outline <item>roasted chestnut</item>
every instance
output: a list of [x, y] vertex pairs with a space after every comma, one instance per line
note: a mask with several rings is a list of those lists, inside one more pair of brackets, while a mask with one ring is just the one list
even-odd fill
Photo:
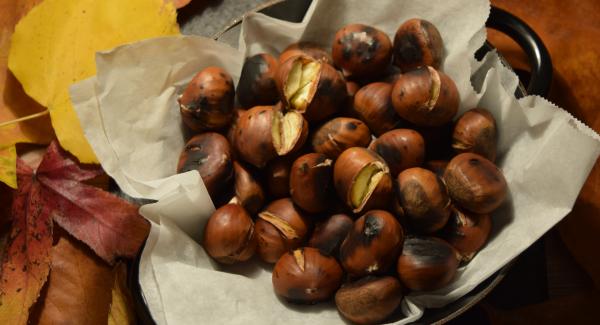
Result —
[[273, 118], [273, 106], [256, 106], [240, 114], [234, 133], [232, 144], [240, 158], [256, 167], [263, 168], [268, 161], [277, 156], [275, 148], [273, 144], [272, 128]]
[[404, 232], [399, 222], [389, 212], [381, 210], [373, 210], [367, 212], [355, 222], [352, 229], [340, 247], [340, 261], [345, 271], [350, 275], [354, 277], [358, 277], [370, 274], [380, 274], [386, 272], [395, 262], [401, 250], [404, 237]]
[[304, 144], [308, 136], [308, 124], [302, 115], [295, 111], [289, 111], [285, 112], [282, 108], [277, 108], [273, 110], [272, 132], [273, 144], [278, 155], [282, 156], [300, 149]]
[[306, 238], [308, 233], [309, 227], [308, 221], [301, 211], [295, 206], [290, 198], [285, 198], [271, 202], [258, 216], [255, 227], [258, 243], [258, 253], [262, 260], [268, 263], [275, 263], [281, 255], [288, 251], [299, 247]]
[[392, 52], [392, 44], [388, 36], [382, 31], [373, 27], [361, 24], [348, 24], [336, 32], [334, 39], [332, 49], [332, 55], [335, 66], [342, 70], [344, 76], [356, 78], [369, 77], [380, 75], [385, 71], [391, 60]]
[[291, 166], [293, 161], [290, 157], [286, 156], [284, 157], [279, 157], [272, 160], [268, 163], [266, 170], [266, 180], [268, 191], [271, 197], [277, 199], [290, 196], [290, 188], [289, 183]]
[[331, 201], [331, 197], [333, 193], [332, 175], [333, 171], [332, 160], [327, 158], [325, 155], [317, 153], [310, 153], [297, 158], [292, 166], [290, 173], [290, 192], [293, 202], [307, 212], [315, 214], [325, 211]]
[[208, 220], [204, 230], [203, 242], [203, 246], [208, 254], [217, 261], [224, 264], [232, 264], [236, 262], [249, 260], [254, 253], [257, 245], [253, 222], [251, 218], [241, 205], [234, 204], [228, 204], [221, 207], [214, 212]]
[[216, 197], [226, 189], [233, 177], [232, 153], [227, 139], [218, 133], [208, 132], [193, 137], [187, 142], [179, 158], [177, 169], [177, 173], [181, 173], [197, 169], [209, 194], [212, 198]]
[[451, 121], [457, 113], [459, 105], [459, 94], [455, 84], [452, 79], [442, 72], [438, 71], [431, 67], [427, 66], [410, 71], [399, 76], [393, 87], [391, 95], [393, 106], [399, 116], [406, 120], [419, 126], [440, 126]]
[[317, 249], [309, 247], [305, 247], [283, 254], [274, 267], [272, 275], [272, 282], [276, 294], [293, 303], [308, 304], [313, 304], [328, 299], [333, 296], [336, 291], [340, 286], [342, 281], [343, 272], [337, 261], [332, 257], [324, 255]]
[[277, 73], [276, 82], [282, 100], [286, 109], [294, 110], [302, 113], [308, 122], [314, 122], [323, 120], [336, 113], [347, 98], [347, 94], [345, 81], [341, 74], [330, 65], [326, 63], [304, 56], [293, 57], [282, 63]]
[[446, 168], [448, 164], [448, 161], [444, 160], [430, 160], [425, 162], [424, 167], [429, 170], [435, 173], [438, 177], [443, 178], [444, 173]]
[[317, 248], [328, 255], [337, 256], [339, 252], [339, 248], [349, 232], [353, 228], [354, 222], [350, 217], [344, 214], [335, 214], [325, 220], [318, 223], [317, 224], [313, 233], [308, 243], [308, 246]]
[[407, 288], [417, 291], [429, 291], [441, 288], [451, 282], [454, 277], [459, 264], [458, 255], [456, 251], [451, 245], [440, 239], [433, 237], [423, 237], [409, 236], [405, 239], [402, 251], [397, 264], [397, 270], [400, 280]]
[[355, 282], [343, 285], [337, 292], [335, 296], [335, 300], [338, 311], [346, 318], [354, 323], [361, 324], [373, 324], [382, 322], [392, 314], [399, 306], [403, 297], [401, 282], [395, 278], [390, 276], [380, 277], [368, 276]]
[[470, 261], [473, 257], [485, 244], [490, 234], [492, 225], [490, 214], [477, 214], [463, 211], [454, 208], [448, 223], [442, 232], [442, 237], [458, 251], [461, 256], [461, 260], [465, 262]]
[[265, 53], [260, 53], [245, 59], [237, 88], [237, 97], [239, 102], [242, 106], [247, 108], [262, 105], [274, 105], [279, 100], [278, 93], [275, 81], [275, 76], [278, 66], [278, 61], [272, 55]]
[[452, 146], [457, 153], [470, 152], [478, 154], [493, 162], [496, 158], [497, 142], [497, 131], [495, 119], [489, 111], [481, 108], [476, 108], [465, 112], [457, 121], [453, 133], [453, 141]]
[[418, 231], [416, 232], [429, 234], [437, 231], [444, 227], [448, 220], [451, 210], [451, 202], [446, 187], [441, 179], [431, 171], [418, 167], [406, 169], [397, 176], [398, 189], [397, 194], [406, 218], [412, 229]]
[[248, 169], [248, 168], [237, 162], [232, 163], [234, 167], [235, 183], [235, 195], [234, 202], [242, 205], [252, 216], [259, 212], [263, 205], [265, 200], [265, 195], [261, 185]]
[[444, 180], [447, 186], [450, 196], [459, 206], [476, 213], [483, 214], [490, 213], [503, 203], [507, 194], [507, 183], [502, 173], [494, 163], [479, 155], [472, 153], [462, 153], [453, 158], [449, 163], [444, 174]]
[[[231, 123], [228, 129], [227, 130], [226, 137], [229, 143], [233, 146], [235, 139], [235, 132], [237, 131], [237, 127], [238, 123], [240, 117], [246, 110], [239, 108], [235, 108], [232, 114], [232, 118]], [[235, 155], [235, 150], [234, 153]]]
[[339, 156], [334, 165], [334, 185], [338, 195], [354, 213], [359, 213], [364, 210], [380, 208], [386, 208], [392, 195], [392, 179], [389, 172], [389, 169], [382, 158], [372, 151], [365, 148], [354, 147], [346, 150]]
[[402, 69], [402, 71], [408, 71], [423, 66], [431, 66], [438, 70], [441, 65], [444, 53], [444, 47], [442, 38], [436, 27], [431, 23], [425, 20], [415, 18], [405, 22], [400, 26], [395, 34], [393, 48], [394, 64]]
[[384, 159], [390, 170], [392, 177], [396, 177], [400, 172], [408, 168], [420, 166], [423, 163], [425, 154], [425, 143], [423, 137], [416, 131], [409, 129], [396, 129], [383, 134], [369, 145], [369, 148], [378, 154]]
[[327, 63], [328, 64], [334, 64], [330, 54], [324, 49], [317, 44], [312, 42], [307, 42], [303, 41], [303, 42], [292, 43], [280, 54], [279, 59], [280, 64], [284, 62], [293, 57], [302, 56], [307, 56], [315, 60]]
[[401, 127], [404, 123], [396, 113], [392, 105], [391, 98], [392, 85], [382, 82], [374, 82], [363, 87], [354, 95], [353, 110], [360, 119], [365, 122], [371, 131], [377, 136], [394, 129]]
[[367, 147], [371, 141], [371, 134], [368, 127], [361, 121], [357, 119], [344, 117], [338, 117], [327, 122], [317, 129], [312, 138], [312, 145], [315, 152], [323, 154], [330, 158], [335, 159], [345, 150], [352, 147]]
[[192, 79], [182, 94], [178, 99], [182, 120], [187, 127], [196, 132], [221, 129], [229, 125], [231, 121], [234, 104], [234, 85], [231, 77], [226, 71], [218, 67], [208, 67], [196, 74]]

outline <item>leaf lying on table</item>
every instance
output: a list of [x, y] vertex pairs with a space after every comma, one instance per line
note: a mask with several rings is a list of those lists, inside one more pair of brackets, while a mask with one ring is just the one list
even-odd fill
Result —
[[115, 267], [115, 279], [112, 291], [112, 300], [108, 320], [108, 325], [114, 325], [135, 324], [135, 313], [132, 307], [133, 305], [133, 299], [127, 287], [126, 278], [127, 280], [127, 269], [126, 265], [121, 263]]

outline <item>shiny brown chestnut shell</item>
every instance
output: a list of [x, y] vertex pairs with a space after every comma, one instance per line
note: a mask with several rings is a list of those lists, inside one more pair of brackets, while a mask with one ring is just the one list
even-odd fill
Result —
[[370, 77], [383, 74], [390, 63], [392, 55], [392, 44], [388, 36], [382, 31], [373, 27], [361, 24], [349, 24], [338, 30], [334, 37], [332, 49], [332, 55], [335, 66], [342, 70], [344, 76], [356, 78]]
[[371, 324], [380, 323], [390, 316], [399, 306], [403, 297], [402, 286], [399, 280], [390, 276], [379, 277], [369, 276], [356, 281], [342, 286], [337, 292], [335, 296], [335, 300], [338, 311], [347, 319], [356, 324]]
[[423, 66], [431, 66], [438, 70], [441, 65], [444, 53], [444, 47], [442, 38], [436, 27], [428, 21], [421, 19], [414, 18], [403, 23], [396, 32], [393, 45], [394, 64], [399, 67], [405, 72]]
[[234, 201], [244, 207], [251, 215], [256, 215], [262, 207], [265, 201], [265, 194], [261, 185], [253, 174], [257, 174], [251, 172], [248, 167], [236, 162], [233, 163], [234, 168], [235, 182], [235, 196]]
[[272, 202], [261, 212], [260, 212], [256, 221], [255, 230], [258, 242], [257, 252], [262, 260], [268, 263], [275, 263], [281, 255], [288, 251], [299, 247], [307, 237], [310, 226], [308, 221], [301, 210], [296, 207], [290, 198], [284, 198]]
[[451, 212], [451, 202], [445, 185], [439, 176], [428, 170], [418, 167], [407, 169], [400, 173], [397, 178], [398, 189], [397, 194], [406, 218], [412, 229], [420, 233], [430, 234], [443, 228], [447, 222]]
[[308, 244], [308, 246], [316, 248], [328, 255], [334, 256], [338, 255], [340, 246], [347, 235], [353, 227], [354, 222], [348, 215], [342, 214], [335, 214], [327, 218], [327, 219], [317, 223]]
[[273, 106], [256, 106], [242, 113], [239, 117], [233, 137], [233, 146], [239, 158], [257, 167], [261, 168], [265, 166], [268, 161], [277, 156], [275, 148], [273, 144], [272, 134]]
[[339, 198], [351, 209], [353, 213], [360, 213], [361, 211], [380, 208], [387, 208], [389, 201], [392, 196], [392, 179], [390, 175], [389, 170], [383, 159], [374, 152], [365, 148], [355, 147], [348, 149], [341, 154], [335, 162], [334, 167], [334, 185]]
[[345, 271], [351, 276], [358, 277], [370, 274], [379, 274], [384, 273], [396, 262], [397, 258], [401, 251], [404, 238], [404, 232], [402, 227], [395, 217], [388, 212], [383, 210], [371, 210], [355, 221], [354, 226], [340, 247], [340, 261]]
[[216, 197], [226, 189], [233, 177], [233, 173], [232, 154], [230, 146], [226, 138], [218, 133], [208, 132], [193, 137], [187, 142], [179, 158], [177, 169], [177, 173], [182, 173], [197, 169], [209, 194], [212, 198]]
[[254, 224], [250, 216], [242, 206], [235, 204], [228, 204], [221, 207], [214, 212], [208, 220], [204, 229], [203, 246], [208, 254], [217, 261], [224, 264], [231, 264], [242, 261], [246, 261], [252, 257], [255, 251], [257, 243], [254, 228]]
[[415, 291], [429, 291], [439, 289], [450, 283], [454, 279], [459, 262], [456, 250], [449, 244], [441, 239], [433, 237], [422, 237], [410, 236], [405, 239], [402, 251], [397, 264], [397, 272], [402, 283], [408, 288]]
[[329, 299], [341, 285], [343, 272], [337, 261], [332, 257], [324, 255], [317, 249], [309, 247], [305, 247], [283, 254], [279, 259], [275, 265], [272, 275], [272, 281], [275, 293], [290, 302], [304, 304], [312, 304]]
[[300, 156], [293, 164], [290, 173], [290, 192], [293, 202], [307, 212], [315, 214], [326, 211], [331, 200], [334, 189], [332, 184], [333, 180], [333, 162], [324, 155], [317, 153], [310, 153]]
[[377, 136], [389, 131], [400, 127], [405, 123], [396, 113], [392, 105], [391, 97], [392, 85], [384, 82], [374, 82], [360, 88], [354, 97], [353, 110], [356, 114], [358, 118], [365, 122], [371, 131]]
[[454, 128], [452, 137], [453, 141], [452, 146], [457, 153], [470, 152], [478, 154], [493, 162], [495, 161], [497, 148], [497, 131], [496, 122], [492, 114], [487, 110], [480, 108], [475, 108], [464, 113], [457, 121]]
[[458, 251], [461, 256], [462, 261], [467, 262], [471, 260], [474, 256], [485, 244], [490, 234], [492, 226], [491, 218], [489, 214], [477, 214], [463, 211], [454, 208], [448, 223], [441, 233], [442, 238], [444, 239]]
[[275, 76], [278, 66], [278, 61], [272, 55], [265, 53], [261, 53], [252, 56], [245, 59], [236, 92], [239, 103], [244, 107], [248, 108], [261, 105], [273, 105], [279, 100], [278, 93], [275, 81]]
[[312, 140], [312, 146], [314, 151], [325, 155], [330, 158], [335, 159], [345, 150], [352, 147], [367, 147], [371, 141], [371, 134], [369, 128], [361, 121], [357, 119], [345, 117], [337, 117], [327, 122], [317, 129], [314, 134]]
[[308, 123], [300, 113], [295, 111], [284, 111], [279, 105], [274, 107], [271, 131], [273, 145], [278, 155], [283, 156], [299, 150], [305, 143], [308, 137]]
[[410, 71], [399, 76], [393, 87], [391, 95], [393, 107], [400, 117], [418, 126], [440, 126], [451, 121], [457, 113], [459, 106], [459, 93], [453, 80], [441, 71], [438, 71], [431, 67], [427, 66]]
[[315, 60], [324, 62], [331, 65], [333, 61], [330, 54], [326, 50], [315, 43], [303, 41], [299, 42], [290, 44], [287, 48], [283, 50], [279, 57], [279, 62], [280, 64], [284, 62], [293, 57], [302, 56], [307, 56]]
[[375, 140], [369, 145], [369, 149], [374, 151], [384, 159], [390, 170], [392, 177], [396, 177], [400, 172], [406, 169], [422, 165], [425, 157], [425, 142], [423, 138], [417, 131], [409, 129], [394, 129], [383, 134]]
[[424, 167], [429, 170], [435, 173], [438, 177], [443, 178], [444, 173], [449, 161], [443, 160], [429, 160], [424, 163]]
[[489, 213], [496, 209], [505, 201], [508, 189], [506, 181], [501, 171], [494, 163], [479, 155], [472, 153], [462, 153], [453, 158], [449, 163], [444, 174], [444, 179], [450, 196], [457, 205], [470, 211], [481, 214]]
[[265, 175], [268, 192], [272, 198], [277, 199], [290, 196], [290, 188], [289, 183], [291, 166], [294, 160], [287, 156], [282, 157], [278, 157], [270, 161], [267, 166]]
[[228, 126], [231, 122], [234, 105], [234, 98], [235, 94], [233, 81], [230, 75], [224, 69], [217, 67], [207, 67], [194, 76], [182, 94], [178, 99], [182, 120], [187, 127], [196, 132], [201, 132], [209, 130], [217, 130]]

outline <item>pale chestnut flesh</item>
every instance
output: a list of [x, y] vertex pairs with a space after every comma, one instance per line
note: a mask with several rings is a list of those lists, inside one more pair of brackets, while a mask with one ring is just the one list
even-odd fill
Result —
[[271, 127], [273, 145], [278, 155], [282, 156], [300, 148], [306, 140], [308, 135], [308, 125], [306, 121], [300, 113], [293, 111], [284, 112], [281, 110], [275, 110], [273, 115], [272, 128]]

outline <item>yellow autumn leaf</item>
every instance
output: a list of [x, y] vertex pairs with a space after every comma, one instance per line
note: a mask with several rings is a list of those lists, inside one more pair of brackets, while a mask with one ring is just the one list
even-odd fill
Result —
[[176, 12], [172, 3], [165, 3], [161, 0], [45, 0], [29, 12], [17, 25], [12, 38], [8, 64], [9, 68], [21, 83], [27, 94], [43, 105], [49, 108], [53, 127], [62, 147], [72, 153], [83, 163], [96, 163], [97, 159], [85, 138], [79, 121], [70, 101], [68, 90], [70, 85], [95, 74], [95, 52], [107, 50], [126, 43], [154, 37], [179, 34], [179, 30], [176, 19]]
[[2, 182], [13, 188], [17, 188], [16, 169], [15, 165], [16, 159], [16, 149], [14, 145], [0, 150], [0, 182]]
[[132, 298], [126, 283], [127, 273], [127, 266], [122, 263], [115, 267], [115, 281], [112, 290], [112, 300], [108, 317], [108, 325], [124, 325], [135, 324], [135, 313], [132, 305], [133, 303]]

